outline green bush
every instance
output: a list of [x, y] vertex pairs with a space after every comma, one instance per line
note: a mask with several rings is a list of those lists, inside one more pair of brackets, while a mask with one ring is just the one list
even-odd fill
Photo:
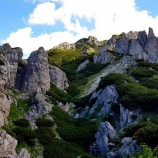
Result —
[[49, 96], [50, 96], [52, 101], [55, 101], [53, 103], [57, 101], [55, 100], [57, 100], [63, 103], [71, 102], [72, 101], [72, 97], [70, 95], [59, 89], [54, 85], [51, 85], [51, 86], [50, 90], [45, 93]]
[[29, 127], [29, 121], [27, 119], [24, 118], [20, 119], [13, 121], [13, 123], [17, 126], [25, 127]]
[[148, 88], [155, 89], [157, 89], [158, 91], [158, 78], [150, 78], [143, 80], [141, 83], [142, 85]]
[[138, 67], [133, 69], [130, 71], [130, 73], [135, 79], [140, 80], [141, 80], [145, 78], [153, 77], [153, 75], [157, 74], [157, 71], [153, 70], [149, 69], [151, 68], [142, 67]]
[[36, 125], [39, 127], [50, 127], [54, 126], [54, 122], [52, 120], [43, 118], [38, 118], [36, 121]]
[[51, 144], [47, 145], [44, 146], [44, 157], [49, 158], [74, 158], [82, 154], [80, 153], [84, 153], [83, 152], [77, 145], [70, 143], [67, 142], [63, 140], [53, 139]]
[[54, 138], [55, 138], [55, 134], [52, 128], [48, 127], [42, 127], [38, 128], [36, 131], [35, 129], [36, 137], [39, 141], [41, 144], [48, 144], [52, 143]]
[[[52, 111], [51, 113], [54, 117], [54, 119], [57, 125], [58, 126], [57, 131], [61, 137], [62, 138], [66, 141], [73, 143], [79, 144], [80, 145], [86, 149], [88, 149], [90, 144], [94, 142], [95, 138], [96, 129], [96, 125], [92, 122], [86, 120], [82, 121], [83, 120], [77, 120], [73, 118], [67, 114], [58, 107], [54, 106]], [[82, 122], [82, 126], [81, 127], [79, 122]]]

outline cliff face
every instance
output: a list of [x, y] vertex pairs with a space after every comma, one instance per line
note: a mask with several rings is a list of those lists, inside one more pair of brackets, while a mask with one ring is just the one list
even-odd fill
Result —
[[[94, 37], [83, 38], [73, 44], [63, 43], [47, 52], [41, 47], [37, 50], [31, 53], [27, 60], [22, 59], [23, 52], [21, 48], [12, 48], [8, 43], [0, 47], [0, 126], [2, 129], [0, 132], [0, 154], [3, 157], [24, 158], [47, 157], [56, 157], [56, 156], [68, 158], [80, 156], [84, 153], [111, 158], [134, 156], [136, 152], [143, 153], [143, 149], [139, 142], [145, 143], [152, 148], [158, 146], [156, 142], [158, 138], [154, 131], [157, 131], [157, 118], [158, 88], [158, 82], [157, 78], [158, 70], [157, 66], [158, 60], [158, 39], [150, 27], [148, 35], [145, 31], [124, 33], [120, 35], [115, 35], [107, 41], [99, 41]], [[24, 144], [27, 148], [21, 148]], [[77, 143], [77, 148], [73, 145]], [[150, 134], [151, 138], [146, 137]]]

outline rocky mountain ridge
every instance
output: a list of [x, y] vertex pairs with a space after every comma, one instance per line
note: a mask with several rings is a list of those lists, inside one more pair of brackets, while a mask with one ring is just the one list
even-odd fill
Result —
[[[64, 146], [59, 150], [63, 150], [74, 142], [81, 148], [79, 152], [74, 148], [74, 153], [70, 153], [69, 158], [74, 155], [82, 157], [84, 152], [92, 154], [87, 157], [97, 157], [101, 156], [111, 158], [134, 156], [137, 152], [142, 153], [144, 148], [139, 144], [139, 139], [143, 140], [147, 139], [142, 133], [146, 130], [147, 126], [144, 122], [144, 110], [149, 108], [148, 117], [148, 122], [155, 126], [154, 121], [150, 122], [150, 115], [157, 117], [153, 110], [153, 106], [157, 112], [156, 104], [158, 99], [157, 95], [158, 93], [156, 89], [146, 87], [145, 83], [147, 79], [153, 80], [157, 79], [158, 47], [158, 39], [154, 34], [153, 30], [149, 28], [148, 36], [145, 31], [124, 33], [112, 36], [109, 40], [100, 42], [94, 37], [83, 38], [73, 44], [63, 43], [48, 51], [41, 47], [36, 51], [32, 52], [27, 60], [22, 59], [23, 53], [21, 48], [12, 48], [8, 43], [0, 47], [0, 127], [1, 125], [0, 136], [1, 141], [0, 150], [2, 157], [22, 158], [37, 157], [50, 157], [51, 154], [55, 157], [60, 158], [62, 153], [56, 153], [59, 149], [54, 148], [54, 154], [49, 152], [54, 143], [58, 144], [67, 143], [66, 147]], [[75, 135], [69, 137], [69, 133], [62, 133], [68, 131], [70, 127], [77, 133], [74, 129], [78, 128], [84, 131], [89, 124], [92, 129], [88, 132], [92, 133], [89, 139], [89, 144], [86, 144], [82, 137], [78, 138], [83, 134]], [[32, 154], [32, 148], [38, 146], [38, 152]], [[63, 113], [58, 110], [61, 109], [68, 113], [71, 117], [64, 113], [60, 117], [59, 113]], [[128, 127], [135, 131], [131, 134], [127, 134]], [[148, 97], [152, 97], [144, 103], [141, 99], [148, 99]], [[144, 75], [140, 73], [144, 71], [144, 67], [147, 71]], [[137, 92], [140, 92], [140, 98], [137, 98]], [[146, 102], [151, 105], [146, 108]], [[60, 120], [64, 115], [66, 119]], [[85, 119], [85, 124], [81, 122]], [[148, 146], [148, 141], [144, 141]], [[68, 55], [68, 61], [65, 59]], [[138, 69], [142, 71], [137, 73]], [[143, 122], [140, 126], [139, 122]], [[85, 147], [81, 147], [84, 143]], [[61, 107], [59, 109], [55, 106]], [[146, 77], [147, 74], [151, 75]], [[136, 108], [131, 107], [136, 106]]]

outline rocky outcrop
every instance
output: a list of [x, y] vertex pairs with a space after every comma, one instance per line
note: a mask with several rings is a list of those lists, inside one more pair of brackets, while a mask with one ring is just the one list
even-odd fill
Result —
[[60, 44], [59, 45], [54, 47], [53, 49], [62, 49], [66, 50], [75, 49], [75, 44], [70, 44], [66, 42], [64, 42]]
[[123, 128], [133, 123], [134, 121], [132, 118], [133, 112], [129, 110], [124, 108], [124, 107], [120, 105], [120, 128]]
[[23, 80], [25, 73], [27, 65], [27, 60], [23, 60], [19, 63], [16, 77], [16, 82], [15, 86], [18, 90], [22, 90], [21, 89], [23, 83]]
[[115, 48], [115, 52], [117, 52], [119, 54], [128, 54], [129, 48], [129, 39], [126, 37], [122, 37], [124, 38], [119, 38], [116, 42]]
[[122, 145], [118, 151], [118, 155], [121, 157], [130, 157], [135, 156], [133, 155], [137, 152], [141, 152], [143, 150], [141, 148], [138, 144], [137, 140], [134, 140], [130, 137], [126, 137], [124, 138], [123, 138], [121, 142], [122, 144]]
[[87, 59], [84, 61], [78, 66], [76, 71], [78, 72], [86, 68], [87, 64], [91, 62], [89, 61], [91, 60]]
[[[90, 115], [94, 113], [98, 111], [97, 115], [99, 116], [103, 116], [109, 112], [111, 110], [112, 104], [114, 104], [118, 103], [118, 98], [119, 96], [117, 92], [115, 87], [111, 85], [112, 86], [109, 86], [105, 87], [105, 88], [99, 96], [98, 96], [96, 101], [92, 107], [89, 112], [89, 116]], [[96, 110], [97, 108], [97, 111]]]
[[[99, 129], [95, 136], [96, 140], [95, 144], [94, 144], [90, 147], [91, 153], [93, 153], [95, 155], [102, 155], [102, 156], [106, 155], [106, 153], [111, 149], [109, 148], [110, 144], [109, 139], [113, 139], [116, 135], [116, 131], [114, 129], [108, 121], [104, 121], [106, 122], [101, 122], [99, 128]], [[98, 151], [98, 153], [96, 153], [94, 152]]]
[[97, 46], [101, 43], [97, 40], [97, 38], [90, 36], [88, 38], [84, 38], [79, 40], [74, 44], [77, 46], [82, 46], [87, 44], [91, 45], [95, 47], [99, 47]]
[[0, 90], [2, 90], [7, 87], [10, 88], [14, 87], [15, 85], [16, 76], [19, 62], [21, 62], [23, 53], [21, 48], [10, 48], [12, 47], [8, 44], [4, 44], [4, 45], [0, 47]]
[[112, 63], [115, 59], [115, 58], [112, 54], [107, 51], [103, 51], [98, 54], [93, 56], [93, 59], [94, 63], [98, 63], [103, 64]]
[[147, 42], [145, 46], [145, 49], [148, 54], [148, 61], [153, 63], [157, 63], [158, 61], [158, 40], [154, 34], [153, 30], [151, 29], [153, 28], [149, 28], [149, 30]]
[[32, 100], [32, 105], [26, 115], [26, 118], [29, 120], [31, 128], [34, 129], [36, 129], [37, 128], [35, 122], [37, 118], [52, 111], [52, 104], [51, 104], [46, 101], [47, 99], [42, 93], [39, 93], [35, 94], [35, 95]]
[[55, 86], [56, 84], [56, 88], [57, 87], [61, 90], [67, 89], [69, 85], [68, 82], [68, 80], [66, 76], [65, 72], [64, 72], [57, 67], [55, 66], [51, 66], [49, 68], [51, 69], [49, 70], [50, 76], [50, 80]]
[[17, 140], [9, 135], [10, 134], [7, 134], [5, 130], [0, 130], [0, 157], [5, 158], [16, 158], [17, 156], [16, 152]]
[[6, 94], [4, 94], [0, 92], [0, 126], [2, 126], [6, 124], [7, 124], [7, 118], [9, 114], [10, 110], [10, 108], [12, 101], [10, 97], [5, 95]]
[[30, 158], [30, 154], [29, 154], [27, 149], [26, 148], [22, 148], [24, 149], [21, 149], [17, 157], [18, 158]]
[[41, 47], [36, 51], [32, 52], [29, 58], [28, 57], [28, 62], [25, 73], [23, 80], [22, 86], [21, 90], [24, 92], [31, 93], [39, 92], [44, 93], [48, 90], [49, 90], [50, 86], [50, 78], [49, 71], [48, 56], [47, 52]]

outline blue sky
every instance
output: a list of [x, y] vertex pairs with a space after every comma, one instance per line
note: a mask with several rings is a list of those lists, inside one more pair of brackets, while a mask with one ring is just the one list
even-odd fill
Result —
[[47, 50], [58, 44], [63, 42], [67, 42], [72, 43], [81, 38], [91, 35], [96, 37], [100, 40], [108, 39], [113, 34], [118, 34], [122, 32], [127, 32], [131, 30], [135, 31], [144, 30], [148, 31], [148, 27], [153, 27], [154, 30], [157, 36], [158, 34], [158, 5], [157, 0], [90, 0], [1, 0], [0, 19], [1, 22], [0, 27], [0, 45], [7, 42], [13, 47], [19, 46], [19, 47], [23, 48], [24, 53], [24, 57], [28, 57], [28, 55], [39, 47], [42, 46]]

